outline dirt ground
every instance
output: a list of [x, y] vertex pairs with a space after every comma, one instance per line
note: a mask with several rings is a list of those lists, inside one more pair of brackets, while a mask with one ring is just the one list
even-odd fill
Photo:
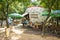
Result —
[[[58, 37], [51, 35], [47, 35], [43, 37], [41, 36], [41, 32], [39, 31], [34, 30], [27, 28], [17, 28], [12, 30], [14, 31], [10, 33], [10, 35], [9, 40], [60, 40], [60, 37]], [[5, 37], [5, 33], [3, 32], [4, 33], [0, 33], [0, 40], [5, 40], [6, 38]]]
[[40, 31], [38, 31], [30, 29], [25, 29], [25, 31], [21, 34], [21, 38], [18, 40], [60, 40], [60, 38], [55, 36], [49, 35], [47, 35], [43, 37], [42, 36]]

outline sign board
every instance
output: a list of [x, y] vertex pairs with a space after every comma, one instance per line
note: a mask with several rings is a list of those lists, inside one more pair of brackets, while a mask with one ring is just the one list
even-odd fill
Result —
[[38, 14], [30, 14], [31, 18], [38, 18]]
[[30, 21], [34, 22], [38, 22], [39, 18], [38, 14], [37, 13], [35, 14], [29, 14]]
[[35, 22], [45, 22], [43, 21], [47, 18], [46, 17], [41, 15], [41, 12], [40, 14], [38, 13], [30, 13], [29, 15], [30, 21]]

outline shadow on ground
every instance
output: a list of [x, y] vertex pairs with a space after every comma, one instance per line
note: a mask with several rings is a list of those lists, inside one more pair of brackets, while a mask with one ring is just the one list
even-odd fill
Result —
[[[28, 34], [33, 35], [31, 34], [35, 35], [39, 35], [42, 36], [42, 31], [37, 29], [27, 28], [23, 28], [27, 30], [24, 31], [25, 34]], [[59, 38], [60, 38], [60, 34], [56, 34], [51, 32], [45, 32], [45, 36], [44, 34], [45, 37], [52, 36]]]

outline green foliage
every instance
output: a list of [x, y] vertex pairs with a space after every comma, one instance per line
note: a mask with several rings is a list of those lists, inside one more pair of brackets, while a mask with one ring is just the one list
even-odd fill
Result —
[[23, 13], [25, 9], [27, 6], [28, 5], [29, 5], [30, 0], [0, 0], [0, 10], [2, 10], [4, 8], [5, 13], [7, 9], [6, 10], [7, 5], [5, 4], [9, 4], [8, 12], [11, 13], [9, 12], [14, 12]]
[[[41, 6], [46, 7], [46, 8], [51, 7], [53, 9], [57, 9], [57, 5], [58, 7], [59, 10], [60, 8], [60, 0], [41, 0]], [[59, 4], [57, 4], [57, 3], [58, 3]]]
[[[60, 9], [60, 4], [59, 6], [60, 2], [59, 4], [60, 0], [56, 1], [57, 0], [38, 0], [34, 2], [31, 2], [31, 0], [8, 0], [9, 8], [8, 12], [10, 13], [13, 12], [24, 13], [26, 8], [32, 6], [42, 6], [47, 8], [51, 7], [52, 9], [56, 9], [57, 8], [57, 4], [56, 4], [58, 1], [58, 9]], [[6, 12], [6, 0], [0, 0], [0, 11], [2, 11], [3, 7], [5, 12]], [[52, 4], [53, 4], [53, 5], [52, 6]]]
[[55, 5], [54, 3], [53, 9], [55, 9], [60, 10], [60, 0], [56, 0]]
[[36, 6], [40, 6], [40, 2], [42, 1], [38, 0], [33, 2], [32, 1], [32, 5]]
[[14, 2], [10, 5], [10, 9], [11, 11], [9, 12], [15, 12], [20, 13], [24, 12], [24, 8], [25, 8], [23, 4], [20, 2], [16, 1]]

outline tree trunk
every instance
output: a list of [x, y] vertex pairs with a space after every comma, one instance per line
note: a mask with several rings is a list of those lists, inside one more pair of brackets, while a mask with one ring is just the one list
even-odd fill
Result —
[[8, 11], [9, 5], [7, 0], [7, 5], [6, 16], [6, 24], [7, 28], [9, 28], [8, 19]]
[[43, 24], [42, 34], [44, 34], [41, 36], [44, 36], [45, 32], [45, 26], [46, 22], [50, 16], [52, 6], [54, 5], [54, 1], [52, 1], [52, 4], [48, 5], [48, 11], [49, 13], [46, 19]]
[[1, 20], [1, 27], [3, 27], [3, 15], [1, 15], [2, 19]]
[[[56, 8], [58, 11], [58, 0], [56, 0], [57, 5]], [[57, 23], [57, 28], [58, 26], [58, 22], [59, 24], [58, 19], [58, 17], [56, 18], [57, 20], [56, 19]]]
[[49, 13], [46, 19], [43, 24], [42, 35], [43, 37], [45, 34], [45, 26], [46, 22], [50, 16], [51, 9], [49, 9]]
[[58, 18], [56, 18], [57, 24], [57, 28], [59, 26], [58, 23], [59, 23]]
[[1, 28], [3, 24], [3, 23], [2, 19], [1, 22]]
[[8, 0], [6, 2], [7, 6], [6, 4], [6, 24], [7, 28], [5, 28], [5, 32], [7, 39], [9, 36], [10, 30], [9, 29], [8, 18], [8, 11], [9, 5]]

